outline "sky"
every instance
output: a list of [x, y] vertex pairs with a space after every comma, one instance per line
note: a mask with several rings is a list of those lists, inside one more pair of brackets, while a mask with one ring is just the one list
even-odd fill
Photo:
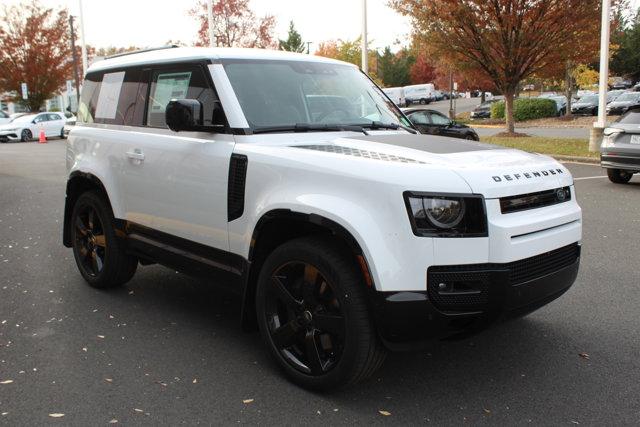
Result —
[[[179, 40], [188, 43], [195, 41], [198, 26], [195, 19], [187, 13], [197, 0], [83, 0], [86, 43], [98, 47], [133, 45], [143, 47], [159, 46], [170, 40]], [[277, 18], [276, 32], [277, 38], [286, 38], [289, 22], [293, 20], [304, 41], [310, 41], [312, 51], [323, 41], [334, 39], [355, 39], [361, 34], [361, 0], [251, 0], [251, 7], [258, 16], [272, 14]], [[396, 41], [400, 40], [402, 44], [408, 44], [409, 20], [398, 14], [386, 5], [387, 0], [368, 0], [368, 33], [373, 47], [393, 46]], [[48, 7], [67, 7], [75, 16], [79, 15], [78, 0], [39, 0]], [[18, 3], [18, 0], [2, 0], [3, 3]]]

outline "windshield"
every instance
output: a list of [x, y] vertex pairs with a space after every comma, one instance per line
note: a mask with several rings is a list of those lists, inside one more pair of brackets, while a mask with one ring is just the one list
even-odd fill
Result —
[[629, 101], [635, 101], [639, 98], [640, 94], [640, 93], [625, 93], [616, 98], [617, 103], [619, 100], [620, 102]]
[[374, 122], [397, 125], [410, 126], [396, 106], [385, 96], [383, 92], [355, 67], [348, 65], [315, 62], [272, 60], [234, 60], [224, 60], [224, 67], [248, 123], [252, 129], [293, 126], [297, 124], [312, 125], [369, 125]]
[[578, 102], [581, 103], [598, 103], [598, 96], [592, 95], [588, 95], [590, 96], [584, 96], [581, 98], [580, 98]]

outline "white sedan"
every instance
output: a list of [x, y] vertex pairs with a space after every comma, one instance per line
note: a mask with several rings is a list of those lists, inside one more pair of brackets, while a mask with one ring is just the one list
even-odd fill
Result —
[[54, 137], [65, 137], [63, 130], [66, 120], [65, 116], [61, 113], [55, 112], [42, 112], [44, 113], [29, 114], [13, 119], [9, 124], [0, 125], [0, 142], [18, 141], [25, 142], [38, 138], [42, 129], [47, 138]]

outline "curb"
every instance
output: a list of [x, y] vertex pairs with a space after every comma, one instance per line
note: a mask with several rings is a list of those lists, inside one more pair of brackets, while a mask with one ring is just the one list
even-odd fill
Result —
[[483, 128], [496, 129], [500, 129], [505, 128], [505, 125], [488, 125], [480, 124], [478, 125], [470, 123], [468, 125], [473, 128]]
[[559, 161], [571, 162], [591, 164], [600, 164], [600, 159], [596, 158], [576, 156], [554, 155], [549, 155]]

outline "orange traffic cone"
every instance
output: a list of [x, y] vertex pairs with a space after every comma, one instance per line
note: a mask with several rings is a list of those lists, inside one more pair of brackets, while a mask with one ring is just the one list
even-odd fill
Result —
[[44, 130], [41, 129], [39, 133], [39, 143], [45, 143], [47, 142]]

